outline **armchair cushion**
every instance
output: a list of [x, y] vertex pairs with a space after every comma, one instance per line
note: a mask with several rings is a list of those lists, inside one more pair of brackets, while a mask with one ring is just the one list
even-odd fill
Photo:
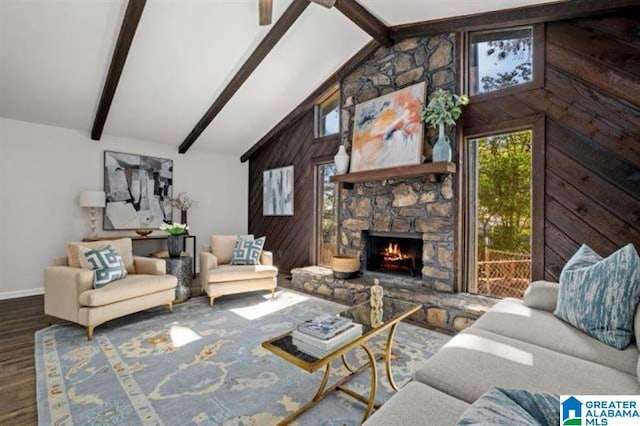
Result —
[[[211, 253], [217, 257], [219, 264], [229, 264], [231, 261], [238, 236], [236, 235], [213, 235], [211, 238]], [[253, 240], [253, 235], [242, 236], [242, 239]]]
[[92, 249], [100, 249], [109, 244], [122, 257], [126, 269], [129, 274], [136, 274], [133, 258], [132, 243], [130, 238], [122, 238], [124, 239], [87, 242], [72, 242], [67, 245], [68, 264], [72, 267], [81, 268], [79, 248], [84, 247]]
[[127, 272], [122, 257], [109, 245], [100, 249], [91, 249], [84, 247], [79, 248], [80, 257], [80, 262], [83, 268], [94, 271], [94, 288], [100, 288], [114, 281], [127, 277]]
[[134, 256], [134, 263], [135, 269], [138, 274], [153, 275], [166, 275], [166, 263], [164, 259], [158, 259], [142, 257], [138, 256]]
[[96, 289], [84, 291], [80, 294], [79, 301], [82, 306], [95, 307], [102, 306], [117, 302], [134, 298], [175, 288], [177, 285], [177, 278], [170, 275], [130, 275], [125, 278], [117, 281], [109, 285]]
[[241, 281], [276, 277], [279, 271], [274, 266], [266, 265], [219, 265], [218, 268], [208, 271], [208, 283], [217, 283], [237, 281]]

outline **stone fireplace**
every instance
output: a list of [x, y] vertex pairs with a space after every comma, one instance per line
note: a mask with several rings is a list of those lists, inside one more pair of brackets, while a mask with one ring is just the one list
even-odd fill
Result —
[[[331, 269], [313, 266], [292, 270], [291, 288], [350, 304], [365, 302], [369, 297], [369, 290], [374, 278], [378, 278], [387, 296], [423, 304], [422, 312], [412, 316], [411, 320], [433, 327], [454, 332], [465, 328], [494, 303], [492, 298], [455, 292], [455, 244], [456, 212], [455, 174], [428, 175], [406, 178], [393, 177], [356, 183], [340, 191], [338, 245], [340, 254], [360, 256], [362, 276], [351, 280], [336, 279]], [[419, 82], [427, 82], [427, 95], [439, 88], [456, 92], [455, 34], [441, 34], [428, 37], [406, 39], [389, 48], [381, 47], [341, 82], [341, 140], [349, 152], [351, 145], [355, 105]], [[431, 129], [425, 129], [424, 157], [431, 158], [431, 141], [435, 140], [437, 134]], [[455, 140], [455, 130], [450, 128], [449, 139]]]
[[[371, 260], [368, 253], [371, 235], [375, 233], [392, 233], [415, 237], [422, 240], [421, 257], [416, 264], [419, 270], [404, 274], [404, 280], [427, 290], [454, 292], [454, 262], [455, 196], [453, 175], [443, 176], [426, 175], [422, 177], [380, 180], [355, 184], [354, 188], [341, 191], [339, 235], [339, 249], [341, 253], [360, 256], [362, 264], [368, 265]], [[455, 92], [455, 34], [442, 34], [429, 37], [406, 39], [390, 48], [382, 47], [341, 82], [341, 139], [349, 151], [353, 134], [353, 124], [355, 105], [379, 96], [419, 82], [426, 82], [428, 95], [438, 88]], [[431, 141], [436, 138], [435, 132], [425, 127], [424, 156], [428, 159], [431, 155]], [[455, 132], [450, 128], [449, 140], [454, 140]], [[363, 269], [364, 274], [378, 274], [379, 270], [375, 272]], [[385, 274], [380, 277], [381, 281], [395, 274]]]
[[[342, 190], [340, 210], [341, 217], [339, 241], [341, 253], [360, 256], [362, 265], [368, 265], [370, 260], [368, 256], [370, 236], [389, 234], [397, 236], [411, 237], [415, 240], [421, 241], [421, 262], [416, 262], [421, 268], [420, 273], [404, 274], [405, 280], [413, 285], [418, 284], [422, 289], [454, 292], [454, 243], [455, 218], [452, 176], [447, 176], [441, 181], [430, 181], [428, 177], [384, 181], [358, 184], [351, 190]], [[381, 271], [368, 271], [365, 266], [362, 271], [367, 275], [376, 274]], [[393, 274], [386, 274], [379, 277], [382, 282]], [[403, 280], [393, 279], [396, 283]]]
[[364, 272], [368, 271], [400, 275], [408, 275], [412, 277], [421, 277], [422, 273], [422, 258], [423, 242], [421, 234], [401, 233], [377, 232], [364, 231], [365, 248], [364, 259], [362, 263], [362, 268]]

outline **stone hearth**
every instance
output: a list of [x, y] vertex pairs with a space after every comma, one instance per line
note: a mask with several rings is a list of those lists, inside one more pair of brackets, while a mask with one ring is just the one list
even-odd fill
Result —
[[[385, 279], [381, 282], [384, 288], [385, 295], [399, 299], [423, 304], [423, 309], [411, 317], [412, 321], [424, 326], [440, 329], [449, 332], [458, 332], [472, 324], [475, 320], [495, 304], [498, 300], [493, 298], [465, 293], [446, 293], [424, 289], [417, 291], [415, 287], [411, 288], [405, 287], [407, 282], [405, 278]], [[347, 280], [335, 279], [331, 270], [327, 268], [312, 266], [313, 267], [298, 268], [291, 271], [292, 275], [291, 281], [281, 280], [278, 284], [295, 290], [339, 301], [348, 304], [362, 303], [369, 299], [369, 289], [372, 284], [372, 277]]]

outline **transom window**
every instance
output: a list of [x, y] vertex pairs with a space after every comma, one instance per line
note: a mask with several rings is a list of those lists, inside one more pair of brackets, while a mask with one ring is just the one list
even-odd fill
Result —
[[543, 47], [534, 45], [534, 27], [520, 27], [510, 29], [470, 32], [468, 38], [468, 89], [470, 96], [480, 95], [532, 82], [540, 76], [536, 75], [536, 68], [534, 50]]
[[316, 117], [315, 121], [316, 125], [315, 134], [316, 138], [320, 138], [338, 134], [339, 130], [339, 117], [340, 93], [337, 87], [332, 92], [316, 105]]

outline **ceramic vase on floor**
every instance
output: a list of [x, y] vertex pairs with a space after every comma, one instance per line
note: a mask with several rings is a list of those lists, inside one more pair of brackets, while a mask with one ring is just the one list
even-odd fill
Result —
[[439, 136], [433, 148], [432, 161], [435, 162], [450, 162], [452, 158], [452, 152], [451, 147], [445, 134], [445, 127], [443, 123], [439, 123]]
[[334, 159], [336, 170], [338, 174], [344, 174], [348, 172], [349, 166], [349, 160], [350, 158], [345, 149], [344, 145], [340, 145], [338, 153], [335, 155]]
[[181, 256], [183, 245], [183, 235], [169, 235], [167, 241], [167, 245], [170, 258], [178, 258]]

